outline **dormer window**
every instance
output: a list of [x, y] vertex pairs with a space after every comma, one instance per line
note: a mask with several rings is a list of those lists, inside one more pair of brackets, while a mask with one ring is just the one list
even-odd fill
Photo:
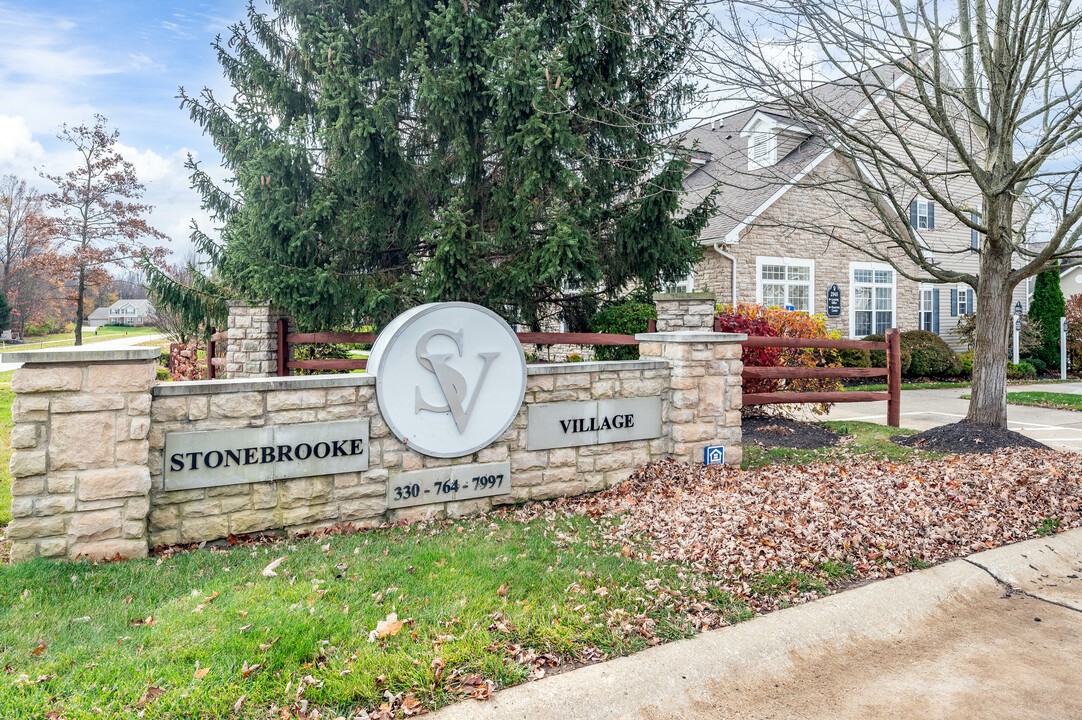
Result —
[[748, 170], [752, 171], [773, 166], [809, 137], [810, 133], [804, 128], [777, 114], [756, 110], [739, 134], [747, 141]]
[[777, 161], [777, 135], [772, 128], [767, 128], [760, 125], [758, 129], [752, 132], [749, 138], [749, 149], [748, 153], [749, 163], [749, 170], [773, 166]]

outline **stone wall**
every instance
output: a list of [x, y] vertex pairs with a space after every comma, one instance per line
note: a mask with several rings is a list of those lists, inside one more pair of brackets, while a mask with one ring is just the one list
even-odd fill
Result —
[[698, 331], [712, 332], [716, 305], [716, 295], [711, 292], [696, 292], [694, 293], [654, 293], [653, 298], [657, 311], [656, 332]]
[[[661, 332], [639, 335], [642, 360], [529, 366], [524, 401], [508, 430], [494, 442], [469, 456], [451, 459], [430, 458], [406, 447], [391, 433], [377, 406], [374, 377], [361, 374], [253, 378], [153, 384], [157, 349], [31, 351], [5, 354], [6, 361], [27, 363], [14, 374], [13, 485], [12, 559], [40, 556], [78, 558], [142, 557], [154, 546], [215, 540], [264, 530], [303, 532], [344, 522], [360, 526], [424, 516], [454, 516], [480, 511], [495, 504], [579, 494], [602, 489], [622, 481], [642, 465], [665, 455], [698, 464], [707, 445], [724, 445], [727, 463], [740, 463], [740, 335], [706, 332]], [[162, 458], [168, 434], [310, 424], [353, 419], [368, 421], [367, 470], [166, 492]], [[559, 403], [652, 398], [654, 423], [660, 405], [659, 435], [654, 438], [530, 451], [527, 427], [531, 409], [564, 418]], [[389, 510], [388, 491], [400, 473], [464, 464], [508, 462], [513, 486], [510, 494]]]
[[13, 374], [12, 389], [17, 395], [12, 407], [14, 425], [11, 436], [12, 516], [7, 534], [13, 542], [11, 556], [14, 561], [36, 556], [57, 556], [99, 558], [115, 556], [136, 557], [147, 555], [146, 520], [149, 509], [148, 439], [156, 358], [161, 353], [158, 347], [115, 351], [95, 350], [91, 348], [35, 353], [39, 362], [28, 362]]
[[266, 305], [252, 306], [239, 301], [229, 303], [228, 331], [230, 336], [226, 342], [226, 376], [233, 379], [277, 376], [278, 339], [277, 321], [288, 316]]
[[[376, 406], [374, 377], [362, 374], [160, 384], [155, 387], [149, 441], [150, 498], [149, 535], [150, 547], [207, 540], [271, 529], [301, 532], [342, 522], [363, 526], [406, 517], [457, 515], [479, 511], [498, 503], [572, 495], [603, 489], [628, 477], [635, 469], [669, 452], [668, 423], [663, 413], [663, 438], [537, 451], [527, 451], [526, 425], [528, 405], [625, 397], [656, 397], [668, 391], [670, 367], [662, 360], [530, 366], [524, 403], [509, 430], [493, 444], [472, 455], [452, 460], [423, 456], [405, 447], [388, 429]], [[170, 492], [164, 491], [162, 467], [166, 432], [231, 429], [348, 419], [370, 420], [370, 467], [364, 472]], [[387, 480], [396, 473], [457, 464], [510, 461], [513, 489], [511, 495], [386, 511]]]

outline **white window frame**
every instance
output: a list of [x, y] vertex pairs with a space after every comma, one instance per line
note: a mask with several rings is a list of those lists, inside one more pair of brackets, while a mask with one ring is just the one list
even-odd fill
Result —
[[[918, 292], [918, 326], [920, 330], [925, 330], [932, 332], [935, 325], [934, 310], [934, 288], [929, 285], [920, 285]], [[925, 320], [926, 313], [929, 321], [926, 327]], [[854, 322], [855, 320], [855, 307], [854, 309]], [[895, 298], [895, 305], [898, 299]]]
[[[957, 284], [957, 316], [961, 317], [964, 315], [970, 314], [974, 311], [968, 307], [968, 291], [971, 287], [963, 283]], [[965, 309], [963, 311], [963, 305], [965, 305]]]
[[[857, 285], [863, 286], [876, 287], [874, 280], [874, 271], [890, 271], [892, 280], [891, 284], [892, 296], [891, 321], [887, 327], [897, 327], [898, 298], [897, 289], [897, 270], [887, 263], [850, 262], [848, 274], [849, 290], [849, 333], [851, 338], [858, 339], [865, 336], [856, 334], [856, 314], [855, 297]], [[855, 270], [873, 270], [873, 283], [856, 283], [854, 276]], [[875, 330], [875, 295], [873, 290], [872, 326], [873, 334]], [[886, 284], [879, 284], [880, 287]]]
[[757, 304], [763, 305], [763, 286], [762, 269], [764, 265], [783, 265], [787, 268], [791, 266], [809, 267], [809, 279], [806, 283], [786, 280], [782, 281], [771, 281], [771, 284], [783, 284], [786, 288], [786, 298], [790, 297], [788, 290], [790, 284], [807, 285], [809, 306], [806, 312], [810, 315], [815, 315], [815, 261], [811, 259], [784, 257], [757, 256], [756, 261], [756, 300]]
[[[929, 230], [929, 220], [931, 201], [919, 195], [916, 199], [917, 230]], [[923, 216], [922, 213], [922, 206], [923, 208]]]
[[694, 292], [694, 272], [690, 271], [684, 279], [673, 282], [662, 282], [662, 291], [668, 293], [690, 293]]

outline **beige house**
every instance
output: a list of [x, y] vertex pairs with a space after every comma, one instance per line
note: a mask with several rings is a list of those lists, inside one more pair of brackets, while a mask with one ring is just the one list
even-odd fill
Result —
[[[688, 203], [697, 203], [716, 186], [718, 212], [699, 236], [706, 252], [703, 260], [683, 282], [672, 284], [673, 289], [713, 291], [721, 303], [758, 303], [826, 315], [828, 326], [856, 339], [892, 327], [932, 330], [957, 346], [954, 329], [960, 317], [974, 310], [973, 289], [963, 284], [924, 284], [909, 278], [925, 276], [877, 228], [885, 227], [879, 213], [841, 188], [858, 170], [810, 128], [770, 106], [754, 106], [692, 129], [680, 137], [681, 147], [689, 151], [692, 167], [684, 183]], [[937, 210], [935, 203], [914, 193], [907, 217], [896, 217], [896, 222], [911, 224], [924, 248], [943, 268], [977, 272], [981, 237], [949, 213]], [[830, 95], [831, 106], [852, 114], [855, 122], [877, 122], [860, 90], [828, 84], [818, 91]], [[956, 178], [947, 192], [953, 197], [981, 197], [969, 178]], [[899, 267], [841, 242], [846, 237], [896, 262]], [[927, 162], [949, 162], [950, 153], [944, 148], [941, 160], [932, 146]], [[1015, 294], [1027, 311], [1028, 299], [1024, 283]], [[883, 144], [894, 141], [884, 130]], [[979, 212], [979, 200], [975, 200], [974, 214]]]

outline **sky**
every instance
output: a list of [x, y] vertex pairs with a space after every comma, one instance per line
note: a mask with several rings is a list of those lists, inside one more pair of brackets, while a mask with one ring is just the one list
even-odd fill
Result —
[[62, 124], [92, 123], [95, 112], [104, 115], [118, 131], [122, 154], [133, 163], [147, 190], [143, 200], [155, 207], [149, 221], [172, 240], [166, 244], [179, 260], [189, 247], [189, 224], [194, 217], [204, 228], [211, 225], [182, 165], [189, 153], [211, 168], [218, 167], [218, 157], [210, 141], [180, 108], [176, 96], [180, 85], [193, 93], [206, 86], [227, 94], [227, 88], [210, 45], [216, 34], [228, 35], [229, 25], [245, 17], [247, 0], [220, 0], [181, 2], [169, 0], [0, 0], [0, 151], [0, 175], [14, 173], [44, 192], [54, 187], [40, 176], [41, 171], [57, 174], [70, 170], [74, 158], [55, 137]]

